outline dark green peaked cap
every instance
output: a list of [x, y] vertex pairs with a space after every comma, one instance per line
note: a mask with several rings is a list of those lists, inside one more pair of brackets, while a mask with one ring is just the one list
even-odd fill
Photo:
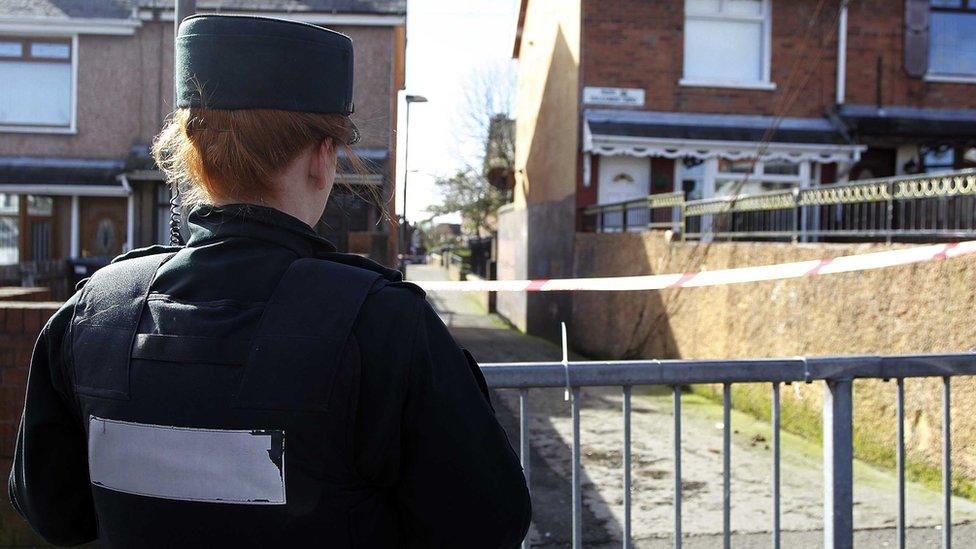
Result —
[[229, 15], [199, 15], [186, 18], [180, 25], [176, 46], [176, 92], [177, 108], [204, 107], [219, 109], [276, 109], [349, 115], [353, 112], [353, 50], [350, 38], [342, 34], [319, 26], [273, 18]]

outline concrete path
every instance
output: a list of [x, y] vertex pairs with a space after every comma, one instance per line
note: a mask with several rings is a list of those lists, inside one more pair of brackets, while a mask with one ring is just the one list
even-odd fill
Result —
[[[637, 547], [671, 547], [674, 533], [672, 402], [670, 390], [635, 388], [632, 403], [632, 534]], [[623, 524], [621, 465], [622, 418], [620, 389], [602, 388], [582, 390], [581, 443], [583, 452], [584, 536], [585, 546], [619, 546]], [[529, 536], [535, 546], [567, 546], [571, 535], [570, 475], [572, 432], [569, 403], [563, 400], [563, 390], [540, 389], [530, 392], [531, 461], [534, 523]], [[682, 482], [684, 497], [682, 522], [685, 547], [721, 546], [722, 512], [721, 449], [722, 441], [721, 406], [695, 395], [683, 395]], [[771, 518], [769, 426], [744, 414], [733, 413], [732, 529], [735, 547], [769, 547]], [[560, 350], [549, 342], [519, 333], [495, 316], [486, 314], [474, 300], [460, 293], [430, 293], [429, 298], [459, 342], [481, 362], [559, 360]], [[822, 465], [819, 446], [783, 432], [782, 475], [782, 509], [783, 543], [792, 549], [822, 547]], [[896, 487], [894, 474], [855, 462], [855, 523], [859, 529], [855, 541], [858, 547], [895, 547]], [[911, 482], [907, 489], [908, 546], [928, 546], [940, 540], [941, 504], [939, 493]], [[976, 547], [976, 503], [957, 498], [953, 500], [954, 541], [958, 547]], [[499, 418], [518, 449], [518, 398], [512, 391], [496, 391], [494, 397]], [[434, 266], [410, 266], [408, 279], [445, 279], [444, 271]]]

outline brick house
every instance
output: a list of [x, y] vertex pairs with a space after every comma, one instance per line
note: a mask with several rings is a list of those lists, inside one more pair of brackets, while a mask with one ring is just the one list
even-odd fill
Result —
[[[502, 213], [499, 248], [499, 278], [572, 277], [573, 233], [583, 228], [583, 207], [645, 197], [650, 194], [683, 191], [688, 199], [823, 185], [846, 180], [976, 166], [976, 41], [976, 3], [965, 0], [827, 0], [683, 0], [598, 2], [594, 0], [522, 0], [513, 55], [519, 66], [514, 203]], [[499, 310], [522, 328], [547, 333], [568, 315], [567, 296], [499, 295]], [[735, 185], [749, 172], [747, 184]]]
[[[149, 144], [172, 107], [173, 0], [0, 0], [0, 113], [0, 264], [89, 257], [109, 258], [128, 249], [168, 241], [169, 191], [148, 155]], [[303, 0], [285, 2], [245, 0], [199, 0], [197, 11], [276, 16], [326, 26], [352, 36], [356, 47], [355, 119], [364, 135], [357, 149], [373, 170], [366, 179], [346, 173], [338, 177], [354, 189], [337, 189], [317, 229], [345, 251], [367, 254], [389, 265], [395, 252], [395, 225], [381, 222], [380, 201], [392, 210], [397, 94], [404, 82], [405, 1]], [[368, 199], [367, 186], [374, 189], [379, 202]]]

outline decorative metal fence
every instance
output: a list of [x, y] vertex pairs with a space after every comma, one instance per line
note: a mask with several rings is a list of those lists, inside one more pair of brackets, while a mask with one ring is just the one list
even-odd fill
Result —
[[684, 193], [679, 191], [670, 193], [655, 194], [641, 199], [606, 205], [592, 206], [584, 210], [584, 217], [589, 218], [596, 232], [636, 232], [655, 229], [672, 229], [680, 226], [679, 221], [684, 200]]
[[512, 363], [485, 364], [481, 367], [490, 388], [520, 390], [520, 453], [526, 480], [531, 484], [529, 409], [530, 389], [564, 387], [572, 392], [572, 536], [574, 549], [582, 546], [581, 448], [580, 435], [580, 387], [615, 386], [622, 387], [623, 457], [623, 547], [631, 547], [631, 387], [645, 385], [670, 386], [673, 390], [674, 422], [674, 547], [682, 547], [681, 386], [692, 384], [723, 384], [723, 528], [724, 548], [731, 547], [731, 384], [736, 383], [769, 383], [771, 388], [772, 466], [769, 489], [772, 495], [771, 546], [779, 549], [781, 536], [780, 473], [780, 391], [783, 383], [823, 383], [824, 539], [825, 548], [849, 548], [853, 546], [853, 407], [852, 388], [854, 379], [895, 380], [894, 396], [896, 407], [897, 540], [899, 549], [905, 547], [905, 505], [904, 378], [938, 377], [942, 379], [942, 501], [943, 505], [942, 548], [950, 549], [952, 533], [951, 506], [951, 440], [950, 389], [952, 376], [976, 376], [976, 353], [936, 355], [858, 356], [746, 360], [672, 360]]
[[[875, 179], [751, 195], [742, 195], [691, 201], [685, 201], [681, 192], [650, 196], [641, 200], [588, 207], [583, 211], [585, 229], [600, 232], [635, 232], [664, 228], [671, 229], [688, 239], [792, 240], [797, 241], [829, 240], [906, 241], [929, 241], [976, 237], [976, 169], [943, 174], [907, 176]], [[674, 210], [668, 218], [667, 208]]]

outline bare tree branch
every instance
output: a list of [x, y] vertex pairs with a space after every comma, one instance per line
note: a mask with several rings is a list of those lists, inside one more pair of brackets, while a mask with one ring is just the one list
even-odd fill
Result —
[[495, 214], [498, 208], [509, 200], [509, 191], [492, 186], [488, 177], [495, 170], [510, 170], [514, 164], [514, 123], [512, 116], [516, 80], [513, 64], [500, 64], [481, 66], [472, 71], [465, 83], [463, 90], [465, 101], [459, 122], [455, 124], [455, 143], [460, 148], [461, 167], [454, 175], [437, 179], [436, 183], [443, 197], [442, 203], [427, 209], [433, 216], [455, 213], [461, 214], [465, 228], [476, 237], [494, 230]]

